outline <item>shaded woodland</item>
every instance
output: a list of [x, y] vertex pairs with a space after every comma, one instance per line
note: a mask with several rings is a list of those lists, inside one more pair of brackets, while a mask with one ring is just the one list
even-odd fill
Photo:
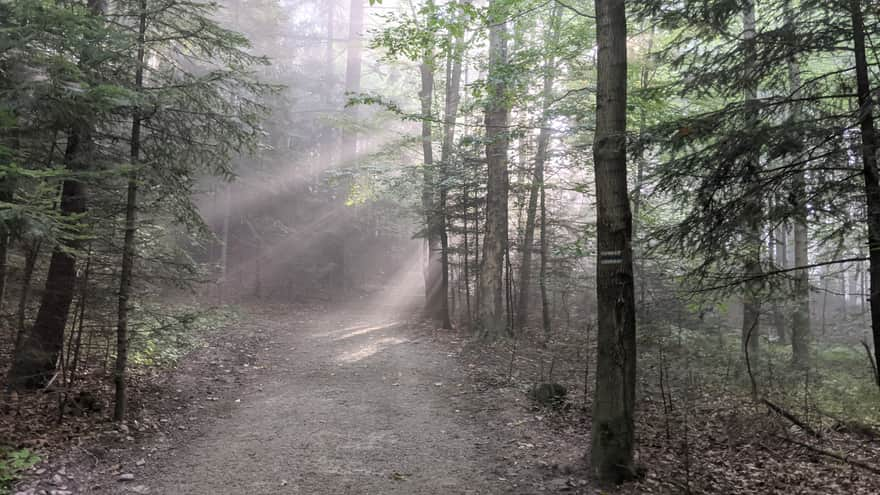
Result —
[[464, 340], [480, 380], [520, 393], [538, 413], [553, 415], [557, 437], [583, 440], [578, 467], [590, 485], [634, 493], [871, 493], [880, 487], [880, 174], [874, 109], [879, 79], [880, 2], [869, 0], [222, 0], [0, 0], [0, 457], [0, 495], [48, 454], [68, 447], [79, 432], [140, 418], [157, 377], [258, 308], [342, 308], [355, 304], [407, 306], [437, 333]]

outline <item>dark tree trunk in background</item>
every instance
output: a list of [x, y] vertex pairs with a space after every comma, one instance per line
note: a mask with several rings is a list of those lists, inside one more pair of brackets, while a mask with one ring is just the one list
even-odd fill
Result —
[[420, 68], [421, 86], [419, 95], [421, 104], [421, 136], [423, 160], [422, 194], [421, 198], [425, 219], [425, 235], [427, 251], [427, 259], [424, 276], [425, 280], [425, 313], [428, 318], [440, 321], [444, 320], [444, 311], [448, 312], [446, 301], [447, 295], [442, 286], [442, 257], [438, 217], [439, 213], [435, 198], [435, 180], [433, 150], [432, 113], [434, 85], [434, 61], [433, 46], [425, 52]]
[[[810, 363], [810, 348], [812, 339], [811, 322], [809, 269], [795, 271], [793, 288], [795, 309], [792, 314], [791, 339], [793, 354], [793, 363], [796, 367], [807, 368]], [[807, 226], [808, 212], [805, 171], [801, 171], [794, 177], [793, 190], [793, 196], [802, 203], [798, 205], [798, 211], [793, 220], [794, 266], [799, 267], [807, 266], [809, 262], [808, 249], [808, 230]], [[799, 61], [795, 58], [791, 58], [788, 63], [789, 75], [789, 87], [792, 94], [802, 86]], [[791, 9], [790, 1], [785, 3], [786, 23], [794, 30], [794, 14]], [[800, 106], [795, 103], [791, 113], [791, 122], [796, 122], [800, 117]], [[796, 37], [793, 31], [791, 36], [793, 44]]]
[[443, 295], [443, 306], [441, 315], [442, 327], [448, 329], [452, 328], [448, 303], [449, 277], [449, 247], [447, 227], [448, 217], [447, 207], [449, 186], [446, 182], [452, 165], [455, 135], [455, 128], [460, 102], [460, 92], [462, 69], [462, 58], [464, 50], [464, 33], [462, 30], [452, 42], [448, 52], [444, 117], [444, 126], [439, 177], [438, 229], [441, 243], [441, 260], [442, 268], [441, 291]]
[[[364, 17], [364, 0], [351, 0], [350, 7], [349, 30], [349, 38], [347, 50], [345, 81], [345, 93], [357, 93], [361, 90], [362, 36]], [[347, 164], [353, 164], [357, 157], [358, 139], [356, 131], [346, 127], [342, 131], [342, 163]], [[349, 111], [350, 116], [356, 117], [358, 111], [352, 107]]]
[[[745, 232], [746, 258], [744, 264], [744, 275], [746, 279], [743, 298], [742, 346], [744, 362], [748, 368], [752, 369], [759, 352], [760, 316], [761, 308], [760, 293], [762, 284], [760, 277], [762, 273], [761, 264], [761, 205], [756, 193], [750, 190], [758, 183], [759, 154], [754, 150], [747, 158], [744, 182], [750, 196], [744, 209]], [[743, 5], [743, 36], [747, 59], [754, 59], [755, 45], [756, 30], [754, 1], [750, 0]], [[755, 101], [757, 97], [757, 88], [752, 83], [745, 91], [745, 121], [752, 124], [756, 116]]]
[[[634, 250], [638, 259], [637, 267], [638, 287], [638, 296], [637, 304], [640, 308], [645, 303], [647, 286], [646, 279], [646, 258], [641, 239], [641, 211], [643, 200], [642, 190], [644, 185], [646, 163], [645, 150], [643, 146], [638, 153], [636, 184], [633, 200], [633, 222]], [[647, 91], [650, 83], [651, 73], [650, 66], [647, 61], [643, 61], [639, 79], [641, 91]], [[643, 141], [647, 125], [647, 112], [643, 106], [640, 110], [639, 122], [639, 142]], [[646, 52], [649, 57], [653, 51], [656, 26], [651, 26]]]
[[597, 201], [597, 249], [598, 351], [596, 386], [593, 406], [591, 464], [593, 475], [602, 483], [618, 483], [634, 478], [634, 417], [636, 370], [636, 331], [632, 251], [632, 217], [628, 194], [626, 152], [627, 56], [626, 12], [624, 0], [596, 0], [595, 7], [597, 22], [597, 83], [595, 140], [593, 144]]
[[[73, 239], [65, 241], [65, 246], [56, 246], [51, 257], [42, 301], [33, 326], [25, 332], [15, 353], [9, 375], [9, 386], [14, 389], [38, 388], [46, 384], [53, 376], [64, 345], [64, 335], [76, 283], [76, 262], [75, 251], [81, 247], [81, 241]], [[93, 141], [93, 124], [91, 115], [77, 115], [77, 120], [67, 132], [67, 141], [64, 158], [65, 167], [74, 174], [92, 169], [95, 156], [95, 145]], [[63, 216], [79, 215], [86, 212], [86, 186], [78, 177], [64, 179], [61, 189], [60, 211]], [[87, 6], [94, 17], [101, 17], [106, 10], [106, 2], [102, 0], [89, 0]], [[91, 63], [88, 42], [80, 57], [80, 66], [88, 68]]]
[[[789, 267], [788, 258], [787, 254], [788, 244], [788, 226], [784, 222], [776, 230], [771, 239], [772, 253], [774, 253], [774, 261], [776, 268], [781, 270]], [[786, 316], [779, 301], [773, 302], [773, 315], [774, 325], [779, 339], [779, 343], [786, 343], [788, 340], [787, 332], [788, 324]]]
[[479, 328], [481, 337], [487, 340], [495, 340], [505, 332], [507, 320], [505, 313], [504, 294], [504, 264], [508, 240], [508, 197], [509, 181], [507, 165], [509, 145], [507, 88], [504, 67], [507, 62], [507, 43], [506, 12], [501, 1], [493, 0], [489, 7], [489, 64], [490, 98], [485, 111], [486, 149], [488, 172], [486, 203], [486, 228], [483, 240], [483, 253], [480, 268]]
[[547, 274], [549, 250], [549, 241], [546, 206], [546, 186], [544, 182], [544, 171], [542, 167], [541, 175], [536, 177], [540, 185], [540, 252], [539, 283], [542, 313], [542, 326], [545, 336], [549, 336], [551, 332], [551, 328], [550, 305], [547, 288]]
[[[876, 153], [877, 143], [873, 115], [873, 108], [866, 51], [866, 39], [861, 0], [851, 0], [850, 4], [853, 27], [857, 82], [862, 149], [863, 171], [866, 195], [870, 269], [870, 292], [871, 324], [874, 343], [874, 357], [875, 365], [880, 363], [880, 176], [878, 172]], [[875, 377], [878, 387], [880, 387], [880, 370]]]
[[27, 242], [24, 249], [25, 253], [25, 262], [20, 294], [18, 303], [16, 319], [17, 323], [16, 328], [16, 336], [14, 346], [14, 355], [17, 355], [19, 350], [23, 344], [23, 340], [26, 333], [26, 311], [29, 300], [33, 277], [41, 245], [40, 241]]
[[[135, 255], [135, 239], [137, 228], [137, 208], [138, 176], [136, 168], [130, 173], [127, 190], [125, 227], [118, 299], [117, 318], [117, 353], [114, 371], [115, 394], [114, 421], [122, 421], [125, 416], [127, 399], [126, 388], [126, 374], [129, 336], [128, 327], [132, 277]], [[138, 31], [138, 43], [135, 76], [135, 91], [141, 91], [143, 87], [143, 79], [145, 56], [145, 42], [147, 7], [147, 0], [140, 0], [140, 9]], [[132, 119], [130, 153], [131, 167], [137, 167], [139, 162], [141, 139], [141, 111], [136, 108]]]
[[[334, 35], [336, 2], [332, 0], [324, 0], [324, 6], [326, 10], [326, 43], [324, 55], [325, 72], [324, 83], [321, 94], [322, 101], [328, 110], [331, 106], [334, 97], [338, 96], [335, 81]], [[338, 147], [337, 134], [333, 127], [327, 125], [323, 127], [321, 138], [319, 171], [313, 179], [316, 186], [320, 180], [320, 171], [325, 169], [333, 163], [333, 150]]]
[[[81, 247], [81, 242], [71, 239], [64, 248], [58, 246], [53, 250], [46, 280], [43, 298], [35, 321], [30, 330], [25, 332], [20, 346], [15, 354], [9, 374], [9, 385], [14, 389], [37, 388], [44, 386], [53, 376], [64, 344], [64, 333], [75, 288], [76, 274], [76, 258], [72, 251]], [[86, 170], [90, 167], [94, 154], [91, 132], [85, 124], [69, 132], [65, 154], [65, 163], [68, 169], [74, 173]], [[67, 216], [81, 214], [86, 211], [86, 185], [75, 177], [63, 180], [60, 207], [61, 214]]]
[[[516, 312], [516, 325], [518, 329], [524, 327], [528, 318], [531, 286], [532, 261], [538, 202], [539, 198], [542, 194], [544, 171], [551, 134], [549, 126], [550, 111], [553, 95], [553, 89], [556, 67], [556, 61], [554, 56], [548, 55], [544, 65], [541, 127], [538, 138], [532, 181], [530, 185], [529, 198], [526, 215], [526, 221], [519, 278], [519, 289], [518, 306]], [[557, 36], [559, 13], [559, 6], [553, 8], [545, 37], [545, 44], [548, 50], [553, 50]]]

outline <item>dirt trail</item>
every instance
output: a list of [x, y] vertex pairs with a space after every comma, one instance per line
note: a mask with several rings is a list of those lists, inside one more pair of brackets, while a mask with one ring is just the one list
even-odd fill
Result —
[[[385, 308], [379, 312], [351, 309], [333, 313], [292, 314], [262, 323], [275, 327], [265, 335], [272, 340], [254, 365], [268, 366], [256, 380], [264, 382], [242, 392], [240, 401], [224, 417], [211, 422], [193, 441], [151, 462], [150, 474], [137, 480], [153, 494], [197, 495], [206, 494], [469, 494], [506, 492], [497, 475], [490, 472], [494, 459], [489, 439], [456, 407], [454, 397], [466, 381], [453, 357]], [[116, 483], [110, 493], [131, 493], [130, 483]]]

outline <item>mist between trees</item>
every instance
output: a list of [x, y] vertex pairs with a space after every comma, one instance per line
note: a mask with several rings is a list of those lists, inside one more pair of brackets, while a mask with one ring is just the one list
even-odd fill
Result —
[[318, 303], [334, 307], [389, 289], [445, 331], [462, 331], [479, 346], [510, 353], [510, 373], [536, 385], [558, 383], [591, 430], [584, 463], [601, 483], [643, 482], [652, 469], [655, 439], [671, 457], [672, 490], [733, 493], [696, 464], [708, 437], [725, 422], [724, 404], [742, 403], [744, 418], [772, 415], [781, 435], [793, 427], [800, 435], [779, 442], [837, 462], [869, 485], [878, 471], [880, 296], [880, 196], [874, 107], [879, 61], [873, 43], [880, 33], [876, 1], [748, 0], [666, 1], [580, 0], [247, 0], [210, 3], [197, 0], [0, 1], [0, 303], [5, 394], [56, 393], [61, 417], [85, 390], [111, 400], [116, 422], [127, 417], [126, 384], [152, 367], [171, 366], [199, 342], [206, 328], [230, 317], [229, 305]]

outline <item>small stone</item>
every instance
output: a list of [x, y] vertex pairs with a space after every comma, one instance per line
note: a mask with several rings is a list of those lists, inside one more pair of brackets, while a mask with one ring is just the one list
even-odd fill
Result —
[[127, 489], [131, 492], [139, 494], [148, 494], [150, 491], [149, 487], [148, 487], [144, 485], [138, 485]]
[[65, 481], [63, 477], [59, 474], [55, 474], [52, 478], [50, 483], [57, 486], [63, 484]]
[[129, 473], [125, 473], [120, 475], [117, 479], [118, 481], [123, 482], [133, 481], [135, 478], [134, 474]]
[[141, 459], [137, 461], [136, 462], [136, 466], [144, 466], [146, 463], [145, 459]]
[[51, 490], [49, 491], [49, 495], [71, 495], [74, 493], [70, 491], [63, 489], [59, 489], [55, 490]]

